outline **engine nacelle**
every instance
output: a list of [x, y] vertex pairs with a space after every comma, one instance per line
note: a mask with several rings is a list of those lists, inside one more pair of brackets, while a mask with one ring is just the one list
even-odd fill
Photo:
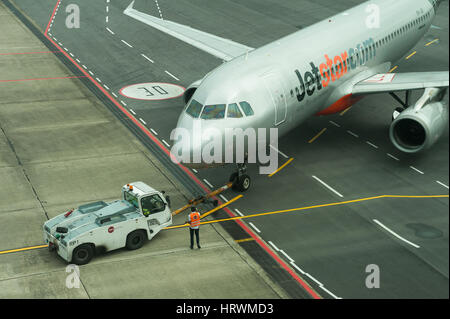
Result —
[[194, 82], [190, 85], [188, 87], [185, 91], [183, 95], [183, 99], [185, 104], [187, 104], [195, 92], [196, 90], [200, 85], [203, 79], [201, 79]]
[[449, 114], [448, 105], [442, 101], [443, 93], [442, 89], [430, 88], [425, 90], [424, 95], [417, 101], [415, 105], [408, 108], [399, 114], [390, 126], [390, 138], [393, 144], [401, 151], [409, 153], [416, 153], [424, 150], [430, 147], [438, 140], [445, 130], [449, 121]]

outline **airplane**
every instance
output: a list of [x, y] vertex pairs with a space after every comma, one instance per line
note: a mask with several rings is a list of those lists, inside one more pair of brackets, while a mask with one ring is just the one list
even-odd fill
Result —
[[[188, 87], [183, 95], [185, 106], [177, 121], [177, 128], [184, 128], [192, 131], [196, 123], [202, 123], [202, 131], [212, 127], [223, 131], [227, 128], [278, 128], [278, 136], [283, 136], [313, 115], [325, 115], [342, 112], [368, 94], [389, 93], [400, 105], [393, 112], [389, 136], [394, 146], [401, 151], [408, 153], [416, 153], [431, 147], [444, 132], [448, 124], [448, 104], [443, 100], [449, 85], [449, 71], [432, 72], [390, 73], [393, 63], [401, 58], [415, 46], [432, 25], [433, 19], [442, 0], [371, 0], [256, 49], [171, 21], [161, 19], [134, 9], [134, 1], [124, 10], [124, 14], [185, 42], [222, 60], [222, 64]], [[246, 158], [242, 161], [236, 161], [237, 171], [229, 177], [235, 189], [242, 192], [250, 189], [251, 179], [246, 173]], [[204, 163], [191, 163], [187, 161], [184, 165], [195, 168], [222, 166], [224, 162]], [[413, 104], [410, 100], [411, 90], [425, 89], [423, 95]], [[230, 145], [223, 144], [223, 160]], [[405, 90], [404, 100], [397, 94]], [[193, 145], [190, 149], [191, 155], [195, 152]]]

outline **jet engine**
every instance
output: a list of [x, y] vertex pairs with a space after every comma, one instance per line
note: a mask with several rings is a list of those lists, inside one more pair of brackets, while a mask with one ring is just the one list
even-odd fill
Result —
[[417, 153], [430, 147], [436, 142], [446, 129], [449, 119], [449, 113], [448, 106], [443, 100], [446, 90], [435, 88], [427, 88], [421, 98], [413, 105], [404, 110], [399, 114], [394, 112], [395, 119], [390, 127], [390, 138], [393, 144], [400, 150], [407, 153]]

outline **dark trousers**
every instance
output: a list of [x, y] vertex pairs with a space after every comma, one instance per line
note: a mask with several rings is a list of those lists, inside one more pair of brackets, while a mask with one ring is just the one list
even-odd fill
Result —
[[199, 229], [191, 229], [190, 227], [190, 244], [192, 248], [194, 244], [194, 232], [195, 234], [197, 244], [197, 246], [200, 246], [199, 239]]

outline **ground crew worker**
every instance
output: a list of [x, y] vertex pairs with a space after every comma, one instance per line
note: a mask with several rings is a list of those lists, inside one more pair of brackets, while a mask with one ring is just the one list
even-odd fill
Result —
[[195, 207], [191, 207], [191, 212], [188, 217], [188, 221], [187, 221], [190, 225], [190, 248], [193, 249], [194, 239], [194, 233], [196, 237], [197, 246], [200, 250], [201, 247], [199, 241], [199, 234], [200, 218], [200, 214]]

